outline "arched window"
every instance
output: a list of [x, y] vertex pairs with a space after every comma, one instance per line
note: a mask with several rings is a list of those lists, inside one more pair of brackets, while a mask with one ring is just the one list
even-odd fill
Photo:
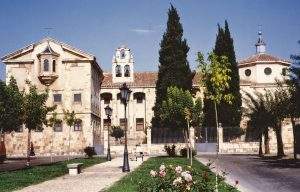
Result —
[[129, 65], [125, 65], [124, 68], [124, 76], [126, 77], [130, 77], [130, 66]]
[[52, 62], [52, 71], [55, 72], [56, 72], [56, 61], [54, 59]]
[[43, 64], [44, 68], [44, 71], [49, 71], [49, 61], [46, 59], [45, 59]]
[[125, 51], [123, 50], [120, 51], [121, 59], [124, 59], [125, 57]]
[[115, 70], [116, 72], [116, 77], [121, 77], [122, 76], [121, 67], [120, 65], [117, 65]]

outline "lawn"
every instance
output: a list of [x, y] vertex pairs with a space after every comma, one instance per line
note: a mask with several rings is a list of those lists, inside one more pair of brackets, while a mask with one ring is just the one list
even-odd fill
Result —
[[[149, 174], [150, 170], [157, 170], [161, 164], [168, 165], [179, 165], [186, 168], [189, 164], [189, 162], [186, 158], [178, 157], [170, 158], [172, 157], [152, 157], [146, 161], [138, 168], [134, 171], [127, 175], [122, 179], [109, 188], [106, 192], [134, 192], [138, 191], [138, 183], [143, 180], [148, 180], [151, 178]], [[207, 172], [208, 177], [213, 181], [214, 174], [205, 166], [199, 162], [195, 160], [193, 163], [193, 168], [200, 172]], [[219, 185], [219, 192], [237, 192], [239, 191], [235, 189], [231, 186], [223, 182], [222, 181]], [[214, 191], [212, 190], [207, 190], [210, 191]]]
[[61, 176], [68, 173], [67, 164], [72, 163], [83, 163], [83, 168], [87, 167], [104, 162], [106, 160], [103, 158], [96, 157], [92, 158], [81, 158], [75, 159], [68, 161], [58, 162], [53, 164], [41, 165], [23, 169], [14, 171], [0, 172], [0, 192], [7, 192], [19, 189], [48, 180]]

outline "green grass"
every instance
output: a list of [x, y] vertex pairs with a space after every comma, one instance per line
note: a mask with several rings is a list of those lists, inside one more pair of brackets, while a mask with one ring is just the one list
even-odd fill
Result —
[[[146, 180], [150, 178], [149, 174], [150, 170], [157, 170], [162, 163], [166, 165], [180, 165], [184, 167], [186, 167], [189, 165], [189, 161], [185, 158], [179, 157], [170, 158], [172, 157], [152, 157], [146, 161], [138, 168], [134, 171], [125, 176], [124, 178], [117, 182], [106, 191], [107, 192], [133, 192], [137, 191], [138, 185], [138, 183], [142, 180]], [[214, 174], [205, 166], [198, 161], [194, 160], [193, 163], [193, 168], [200, 172], [204, 171], [208, 172], [210, 177], [214, 177]], [[229, 185], [223, 182], [219, 185], [219, 192], [236, 192], [239, 190], [234, 189]]]
[[74, 159], [69, 161], [65, 161], [52, 164], [35, 166], [28, 168], [23, 169], [14, 171], [0, 172], [0, 192], [7, 192], [19, 189], [48, 180], [61, 176], [68, 173], [67, 164], [72, 163], [83, 163], [83, 168], [87, 167], [104, 162], [106, 160], [103, 158], [96, 157], [94, 158], [84, 158]]

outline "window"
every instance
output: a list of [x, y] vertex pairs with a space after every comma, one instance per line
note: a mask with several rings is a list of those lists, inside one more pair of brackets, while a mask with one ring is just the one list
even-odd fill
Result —
[[112, 99], [112, 94], [110, 93], [105, 92], [107, 93], [102, 93], [100, 96], [102, 101], [103, 100], [104, 100], [104, 104], [110, 104], [110, 102]]
[[139, 103], [143, 103], [143, 101], [145, 98], [145, 93], [141, 92], [137, 92], [133, 94], [134, 99], [136, 99], [136, 102]]
[[81, 119], [77, 119], [74, 125], [74, 131], [82, 131], [82, 120]]
[[126, 123], [126, 119], [124, 118], [120, 118], [119, 123], [120, 127], [123, 129], [125, 129]]
[[245, 70], [245, 74], [248, 78], [251, 74], [251, 70], [250, 69], [247, 69]]
[[121, 77], [122, 76], [121, 67], [122, 66], [118, 65], [116, 67], [116, 77]]
[[49, 71], [49, 62], [46, 58], [44, 61], [43, 67], [44, 65], [44, 71]]
[[53, 127], [54, 132], [62, 132], [62, 122], [61, 121], [56, 123], [55, 123]]
[[270, 75], [272, 72], [271, 68], [267, 67], [264, 69], [264, 73], [267, 75]]
[[62, 95], [60, 94], [53, 94], [53, 99], [55, 103], [58, 103], [62, 102]]
[[54, 59], [52, 62], [52, 71], [55, 72], [56, 72], [56, 61]]
[[144, 130], [144, 118], [136, 118], [136, 131], [140, 131]]
[[121, 50], [120, 55], [121, 55], [121, 59], [124, 59], [126, 55], [125, 56], [125, 51], [123, 50]]
[[104, 130], [107, 130], [109, 128], [107, 127], [111, 125], [111, 120], [109, 119], [103, 119], [103, 122]]
[[124, 76], [126, 77], [130, 77], [130, 66], [129, 65], [125, 65], [124, 68]]
[[81, 93], [78, 93], [74, 94], [74, 102], [79, 103], [81, 102]]

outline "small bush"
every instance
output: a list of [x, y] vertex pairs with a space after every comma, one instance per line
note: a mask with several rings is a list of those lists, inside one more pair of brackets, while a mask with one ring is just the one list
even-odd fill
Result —
[[92, 147], [89, 146], [85, 148], [84, 151], [86, 155], [90, 158], [92, 158], [94, 154], [95, 156], [96, 154], [95, 149], [96, 148]]
[[175, 157], [176, 155], [176, 151], [175, 150], [176, 146], [173, 144], [171, 145], [165, 145], [164, 148], [167, 153], [169, 157]]
[[[184, 157], [187, 157], [187, 150], [188, 152], [187, 148], [182, 148], [180, 151], [180, 155]], [[196, 154], [196, 152], [193, 148], [192, 150], [192, 156], [194, 157]]]

